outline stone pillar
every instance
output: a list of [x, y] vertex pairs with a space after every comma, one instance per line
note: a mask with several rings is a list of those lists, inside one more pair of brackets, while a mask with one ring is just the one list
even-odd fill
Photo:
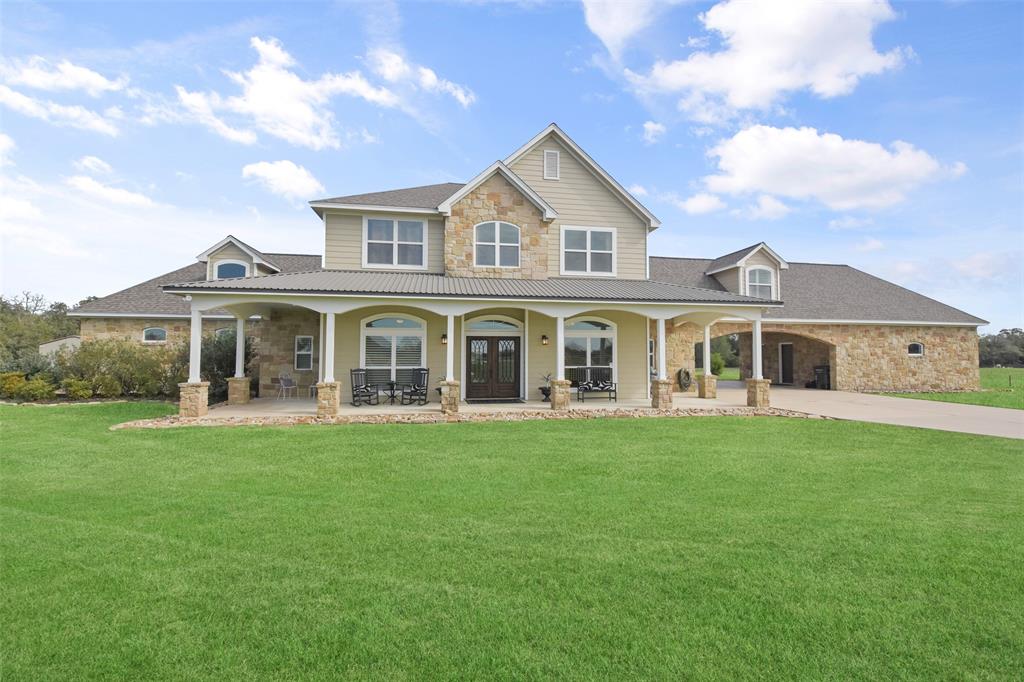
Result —
[[550, 397], [551, 405], [551, 409], [559, 411], [564, 411], [568, 410], [570, 401], [570, 392], [571, 382], [568, 380], [563, 380], [556, 379], [551, 381], [551, 393]]
[[698, 377], [698, 398], [713, 399], [717, 397], [717, 376], [709, 372]]
[[228, 405], [247, 404], [250, 399], [250, 378], [243, 376], [241, 377], [232, 377], [227, 379], [228, 389]]
[[205, 416], [208, 412], [209, 382], [198, 382], [179, 383], [179, 417], [186, 418], [195, 418]]
[[341, 386], [340, 382], [322, 382], [317, 384], [317, 416], [322, 418], [325, 417], [333, 417], [337, 415], [340, 402]]
[[746, 379], [747, 393], [747, 405], [751, 407], [762, 408], [767, 408], [770, 406], [769, 391], [770, 380], [766, 379]]
[[652, 382], [652, 407], [656, 409], [672, 409], [672, 381], [668, 379], [657, 379]]
[[[441, 383], [441, 410], [443, 414], [454, 414], [459, 411], [460, 395], [460, 381], [456, 380], [446, 380]], [[449, 344], [454, 343], [450, 338]]]

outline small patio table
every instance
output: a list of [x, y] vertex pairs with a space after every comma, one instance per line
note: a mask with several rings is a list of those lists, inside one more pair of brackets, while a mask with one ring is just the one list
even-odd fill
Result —
[[389, 381], [384, 384], [385, 387], [383, 391], [390, 405], [394, 404], [397, 396], [400, 392], [400, 384], [395, 381]]

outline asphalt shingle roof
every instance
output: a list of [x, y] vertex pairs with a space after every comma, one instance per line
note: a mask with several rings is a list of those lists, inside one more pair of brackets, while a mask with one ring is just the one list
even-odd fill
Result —
[[[179, 282], [204, 280], [206, 276], [206, 264], [197, 262], [164, 274], [152, 279], [82, 305], [72, 312], [83, 315], [94, 314], [101, 316], [105, 314], [116, 313], [120, 314], [141, 313], [148, 316], [173, 315], [188, 315], [191, 307], [182, 297], [164, 293], [162, 289], [163, 285]], [[320, 267], [321, 255], [275, 254], [263, 254], [273, 259], [276, 266], [286, 272], [309, 271]], [[211, 314], [227, 314], [226, 311], [211, 311]]]
[[707, 268], [707, 272], [713, 272], [725, 268], [736, 266], [740, 260], [762, 245], [763, 241], [758, 243], [717, 258], [710, 262]]
[[645, 280], [590, 278], [554, 278], [542, 280], [452, 277], [441, 274], [394, 272], [375, 272], [340, 270], [319, 270], [208, 282], [191, 282], [169, 285], [164, 289], [223, 291], [266, 291], [300, 293], [325, 293], [342, 295], [373, 294], [428, 297], [449, 296], [492, 298], [664, 302], [769, 304], [765, 300], [733, 294], [722, 290], [710, 290], [692, 286]]
[[359, 205], [404, 207], [434, 209], [446, 199], [463, 187], [464, 183], [442, 183], [417, 187], [343, 196], [318, 200], [310, 203], [329, 203]]
[[[846, 265], [799, 263], [789, 262], [789, 268], [780, 272], [780, 295], [784, 303], [783, 307], [766, 310], [764, 319], [841, 320], [929, 322], [960, 324], [987, 324], [984, 320], [930, 298]], [[705, 274], [719, 260], [684, 258], [652, 257], [650, 261], [650, 275], [653, 280], [697, 287], [725, 289], [714, 277]]]

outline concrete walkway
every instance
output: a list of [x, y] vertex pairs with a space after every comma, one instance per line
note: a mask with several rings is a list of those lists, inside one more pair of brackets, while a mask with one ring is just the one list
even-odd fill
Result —
[[[888, 396], [837, 391], [823, 391], [771, 386], [771, 407], [821, 415], [841, 419], [862, 421], [1020, 439], [1024, 439], [1024, 411], [1011, 409], [892, 397]], [[732, 404], [740, 400], [746, 394], [740, 383], [720, 382], [719, 398]]]

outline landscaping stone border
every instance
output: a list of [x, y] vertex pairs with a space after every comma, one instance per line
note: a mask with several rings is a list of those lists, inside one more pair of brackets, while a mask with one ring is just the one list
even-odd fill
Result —
[[440, 412], [399, 414], [342, 415], [323, 417], [312, 415], [290, 416], [185, 418], [177, 416], [132, 421], [114, 425], [110, 430], [133, 429], [153, 429], [187, 427], [264, 426], [371, 424], [428, 424], [535, 421], [540, 420], [578, 420], [601, 419], [735, 416], [765, 416], [816, 419], [831, 419], [818, 415], [774, 408], [736, 408], [688, 409], [623, 408], [606, 410], [588, 410], [572, 409], [561, 411], [548, 409], [499, 412], [456, 413], [444, 414]]

